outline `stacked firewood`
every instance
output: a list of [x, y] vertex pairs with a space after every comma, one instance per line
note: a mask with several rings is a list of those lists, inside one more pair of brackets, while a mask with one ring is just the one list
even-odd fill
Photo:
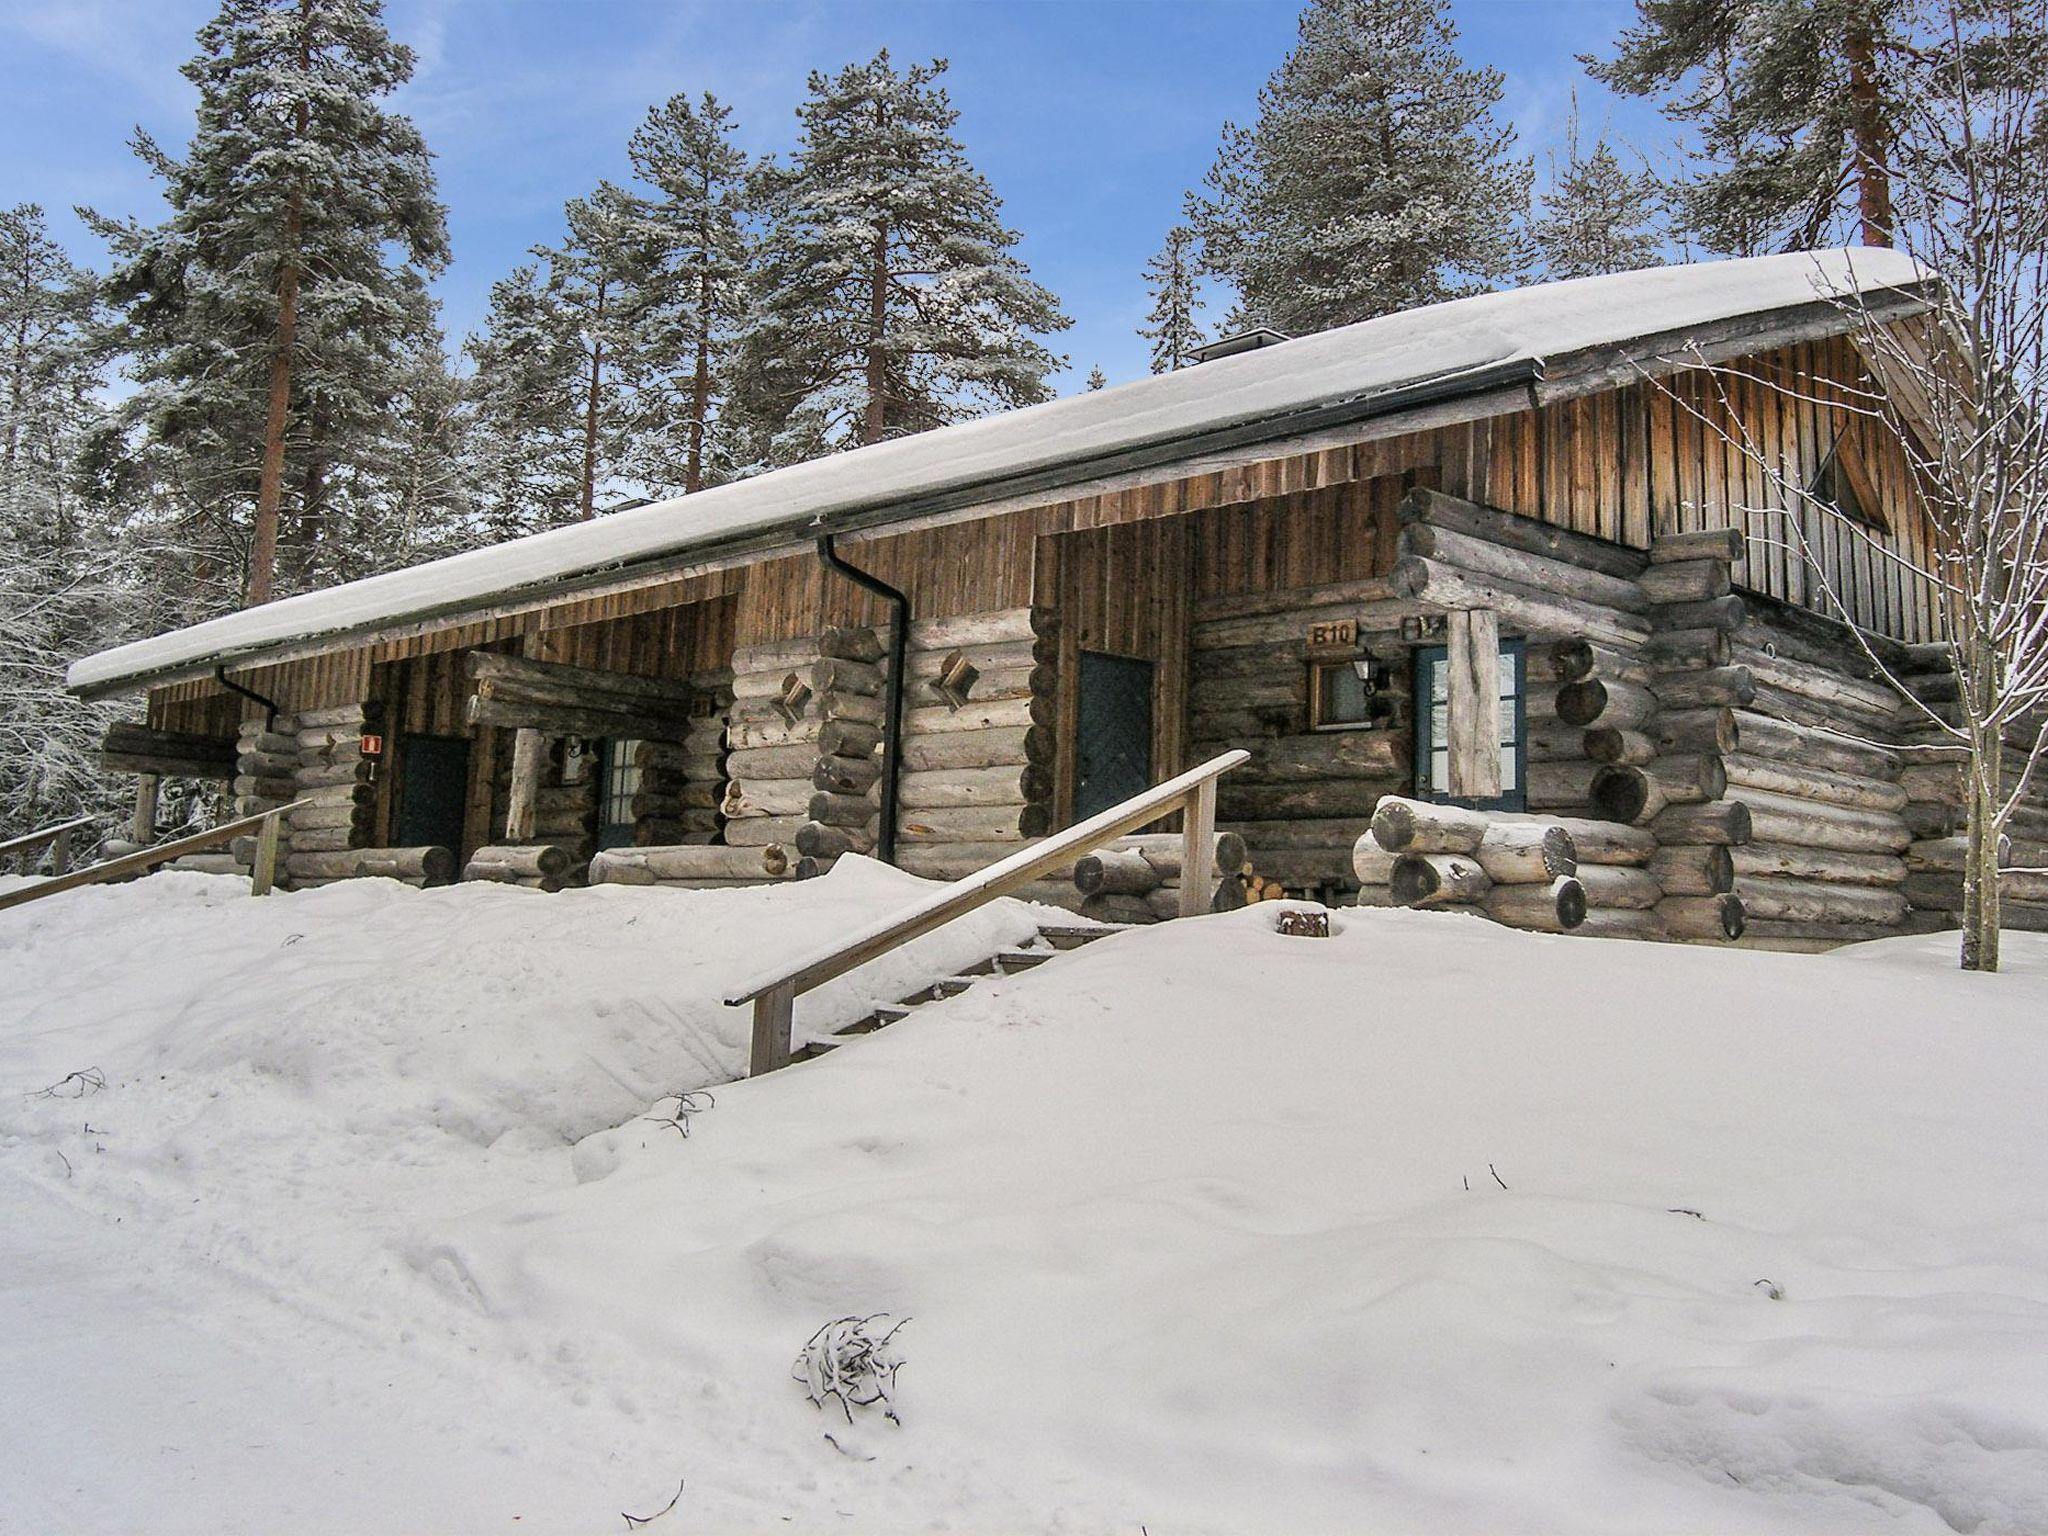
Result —
[[[1107, 922], [1150, 923], [1179, 916], [1185, 841], [1181, 833], [1128, 835], [1076, 861], [1072, 876], [1074, 887], [1084, 898], [1078, 910], [1084, 916]], [[1214, 834], [1212, 889], [1204, 908], [1214, 912], [1245, 906], [1252, 866], [1243, 837], [1227, 831]]]

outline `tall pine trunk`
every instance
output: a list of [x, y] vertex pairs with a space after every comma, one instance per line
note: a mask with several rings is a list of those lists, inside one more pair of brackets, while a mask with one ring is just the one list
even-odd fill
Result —
[[700, 276], [698, 321], [693, 375], [691, 416], [686, 464], [685, 493], [692, 494], [700, 490], [703, 483], [703, 463], [710, 393], [710, 361], [712, 281], [708, 266]]
[[1848, 67], [1851, 114], [1852, 157], [1857, 184], [1861, 243], [1867, 246], [1890, 247], [1893, 243], [1893, 215], [1889, 178], [1888, 147], [1876, 73], [1874, 35], [1867, 4], [1853, 10], [1844, 43]]
[[585, 414], [580, 519], [587, 521], [593, 519], [603, 356], [602, 329], [608, 281], [600, 277], [597, 287]]
[[864, 445], [883, 440], [887, 425], [887, 362], [884, 341], [887, 320], [888, 248], [888, 224], [883, 221], [877, 225], [873, 243], [870, 285], [870, 325], [866, 364], [866, 402], [862, 438]]
[[270, 601], [273, 595], [281, 498], [292, 379], [292, 358], [298, 314], [299, 280], [298, 248], [303, 228], [303, 194], [295, 187], [289, 198], [286, 223], [285, 257], [278, 276], [279, 315], [271, 364], [261, 474], [245, 593], [245, 606], [256, 606]]

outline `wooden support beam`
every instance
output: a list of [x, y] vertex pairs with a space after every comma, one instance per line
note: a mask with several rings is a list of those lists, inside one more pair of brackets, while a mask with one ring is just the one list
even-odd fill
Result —
[[515, 734], [510, 796], [506, 819], [505, 837], [507, 842], [518, 843], [530, 841], [534, 835], [539, 785], [546, 757], [545, 739], [539, 731], [531, 728], [519, 728]]
[[274, 811], [264, 819], [259, 830], [252, 867], [252, 895], [261, 896], [271, 893], [274, 886], [279, 853], [282, 814]]
[[1448, 617], [1448, 700], [1449, 794], [1456, 799], [1491, 800], [1501, 795], [1499, 707], [1500, 694], [1498, 613], [1489, 609], [1453, 610]]

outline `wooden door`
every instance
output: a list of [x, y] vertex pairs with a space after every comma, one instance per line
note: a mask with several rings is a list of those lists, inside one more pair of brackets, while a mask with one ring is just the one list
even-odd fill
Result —
[[466, 738], [409, 734], [401, 737], [395, 841], [396, 847], [444, 846], [462, 856], [467, 808], [470, 743]]
[[1096, 652], [1080, 653], [1074, 820], [1083, 820], [1144, 791], [1152, 783], [1154, 663]]

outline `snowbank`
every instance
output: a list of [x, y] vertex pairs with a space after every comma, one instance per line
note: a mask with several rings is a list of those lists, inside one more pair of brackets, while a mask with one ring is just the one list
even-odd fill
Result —
[[[835, 892], [594, 892], [542, 901], [561, 930], [523, 921], [524, 892], [333, 888], [264, 905], [178, 878], [47, 905], [32, 935], [1, 924], [0, 1189], [12, 1238], [0, 1262], [10, 1456], [0, 1460], [0, 1519], [24, 1530], [597, 1530], [684, 1493], [663, 1529], [1207, 1531], [2040, 1531], [2048, 1524], [2048, 1147], [2038, 1128], [2048, 1065], [2048, 943], [2014, 935], [2005, 976], [1955, 974], [1950, 940], [1896, 940], [1819, 958], [1549, 939], [1434, 913], [1348, 911], [1328, 942], [1274, 935], [1269, 907], [1128, 934], [938, 1006], [816, 1064], [719, 1090], [685, 1137], [646, 1118], [650, 1101], [737, 1047], [709, 1006], [720, 972], [804, 939]], [[833, 1316], [904, 1314], [898, 1426], [814, 1410], [788, 1372], [799, 1346]], [[80, 1100], [18, 1097], [90, 1064], [108, 1085]], [[485, 997], [483, 950], [512, 947], [517, 972]], [[126, 902], [187, 937], [155, 944], [121, 917]], [[348, 910], [365, 938], [354, 945], [309, 919]]]

